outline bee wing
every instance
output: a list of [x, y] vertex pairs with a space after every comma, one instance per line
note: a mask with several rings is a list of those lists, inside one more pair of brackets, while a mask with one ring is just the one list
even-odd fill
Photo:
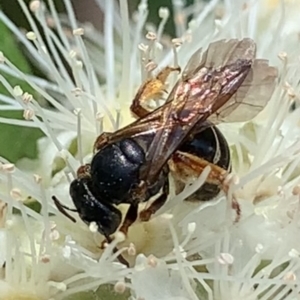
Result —
[[192, 55], [187, 64], [182, 72], [181, 80], [175, 85], [168, 98], [166, 102], [174, 100], [174, 93], [176, 89], [178, 84], [182, 81], [186, 81], [190, 79], [203, 68], [211, 68], [222, 67], [235, 63], [238, 59], [253, 60], [256, 54], [256, 44], [251, 38], [245, 38], [241, 40], [236, 39], [226, 40], [225, 39], [214, 42], [210, 44], [207, 50], [203, 53], [201, 48], [199, 49]]
[[[256, 47], [253, 40], [247, 38], [242, 40], [235, 39], [227, 41], [223, 40], [215, 42], [209, 45], [208, 49], [201, 55], [201, 50], [196, 51], [189, 61], [183, 72], [181, 80], [175, 86], [171, 92], [167, 101], [161, 110], [162, 115], [161, 119], [163, 126], [156, 134], [148, 150], [146, 157], [147, 164], [143, 168], [142, 177], [150, 181], [154, 181], [162, 168], [170, 157], [178, 148], [185, 138], [197, 123], [203, 122], [213, 113], [224, 105], [236, 92], [248, 74], [250, 70], [256, 54]], [[216, 78], [217, 83], [212, 80], [207, 82], [204, 76], [209, 73]], [[212, 88], [212, 81], [214, 85]]]
[[228, 101], [208, 119], [215, 124], [222, 122], [238, 122], [250, 120], [256, 116], [266, 105], [273, 93], [276, 85], [276, 79], [278, 75], [277, 69], [268, 65], [268, 61], [263, 59], [255, 60], [251, 69], [244, 81], [234, 95]]
[[223, 67], [235, 63], [238, 59], [253, 60], [256, 54], [256, 44], [251, 38], [245, 38], [241, 40], [236, 39], [226, 40], [221, 40], [211, 43], [206, 51], [202, 55], [202, 47], [198, 50], [192, 55], [182, 73], [182, 80], [187, 80], [189, 79], [202, 68], [214, 68]]
[[202, 48], [200, 48], [191, 56], [187, 64], [182, 72], [182, 80], [188, 79], [187, 78], [189, 74], [195, 74], [199, 68], [199, 66], [200, 66], [203, 54], [203, 52]]
[[[226, 41], [222, 40], [211, 44], [201, 57], [200, 50], [193, 55], [183, 72], [182, 78], [177, 83], [170, 94], [165, 104], [149, 114], [115, 133], [111, 142], [121, 138], [142, 135], [151, 136], [151, 142], [145, 147], [146, 155], [146, 162], [140, 170], [140, 178], [151, 183], [155, 182], [160, 171], [196, 125], [197, 131], [206, 126], [206, 119], [217, 121], [235, 121], [241, 119], [246, 120], [257, 114], [266, 104], [274, 88], [274, 83], [276, 76], [276, 69], [268, 66], [267, 61], [263, 60], [255, 60], [256, 47], [252, 39], [234, 40]], [[240, 116], [240, 110], [235, 111], [239, 105], [245, 108]]]

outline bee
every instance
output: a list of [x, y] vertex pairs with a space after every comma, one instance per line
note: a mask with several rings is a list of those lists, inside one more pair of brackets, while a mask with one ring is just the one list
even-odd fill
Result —
[[[212, 168], [205, 184], [194, 194], [197, 199], [206, 201], [215, 197], [221, 190], [223, 181], [230, 168], [230, 151], [225, 138], [215, 125], [221, 122], [234, 122], [250, 120], [264, 108], [273, 93], [277, 76], [276, 68], [269, 66], [267, 60], [256, 58], [256, 43], [251, 39], [245, 38], [241, 40], [234, 39], [217, 41], [210, 44], [204, 53], [201, 48], [193, 54], [182, 72], [181, 77], [171, 90], [164, 104], [150, 112], [145, 104], [150, 99], [161, 98], [166, 86], [166, 80], [170, 73], [181, 70], [178, 68], [166, 67], [154, 78], [147, 80], [139, 89], [132, 102], [131, 109], [137, 120], [113, 133], [103, 133], [96, 140], [94, 147], [94, 155], [90, 163], [79, 168], [76, 179], [70, 184], [70, 194], [76, 209], [65, 207], [54, 196], [53, 199], [58, 209], [73, 220], [66, 210], [77, 212], [82, 220], [88, 224], [95, 221], [99, 231], [110, 243], [112, 234], [119, 230], [127, 234], [129, 228], [138, 218], [142, 221], [148, 221], [154, 213], [160, 209], [168, 199], [169, 189], [169, 174], [171, 173], [179, 190], [185, 185], [190, 177], [197, 178], [208, 164]], [[117, 206], [122, 203], [130, 204], [124, 219]], [[154, 199], [148, 207], [138, 213], [139, 204]]]

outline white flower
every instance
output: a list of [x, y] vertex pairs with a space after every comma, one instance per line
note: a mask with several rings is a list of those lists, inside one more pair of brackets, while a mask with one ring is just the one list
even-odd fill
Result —
[[[1, 11], [0, 18], [13, 32], [50, 81], [23, 73], [1, 54], [0, 71], [23, 79], [37, 92], [33, 97], [18, 87], [12, 87], [2, 74], [0, 81], [11, 94], [11, 98], [0, 94], [0, 100], [12, 108], [24, 111], [24, 121], [0, 118], [0, 122], [40, 128], [46, 136], [39, 141], [40, 156], [34, 163], [27, 160], [20, 161], [17, 168], [1, 157], [1, 182], [0, 199], [8, 205], [0, 209], [0, 258], [0, 299], [18, 298], [18, 292], [30, 299], [63, 299], [72, 294], [91, 290], [112, 283], [116, 292], [121, 293], [126, 289], [130, 290], [132, 299], [264, 299], [299, 299], [298, 279], [300, 275], [299, 202], [300, 189], [299, 128], [299, 73], [297, 12], [300, 4], [282, 1], [271, 9], [267, 1], [211, 1], [184, 8], [182, 1], [173, 1], [177, 39], [173, 41], [162, 33], [170, 12], [165, 7], [159, 10], [161, 23], [144, 37], [148, 12], [147, 1], [142, 0], [131, 21], [128, 16], [127, 1], [120, 1], [119, 7], [114, 1], [96, 1], [104, 12], [104, 34], [97, 32], [92, 27], [77, 22], [69, 0], [65, 0], [67, 18], [59, 19], [53, 3], [49, 0], [49, 10], [41, 1], [32, 1], [29, 10], [22, 0], [18, 0], [33, 30], [23, 34]], [[91, 160], [93, 141], [103, 131], [112, 131], [131, 122], [129, 106], [138, 87], [149, 75], [149, 69], [157, 65], [156, 71], [167, 65], [185, 65], [192, 53], [200, 47], [206, 48], [211, 41], [227, 38], [240, 38], [248, 36], [257, 42], [258, 57], [269, 59], [271, 64], [278, 67], [280, 74], [275, 92], [265, 110], [252, 121], [241, 124], [220, 124], [231, 148], [234, 175], [228, 178], [228, 193], [203, 204], [182, 202], [205, 181], [209, 170], [205, 169], [200, 178], [178, 195], [171, 191], [170, 199], [149, 222], [133, 224], [126, 240], [118, 232], [114, 241], [103, 250], [99, 249], [103, 238], [92, 223], [89, 228], [74, 214], [77, 221], [74, 225], [55, 208], [51, 196], [56, 195], [66, 206], [72, 206], [68, 190], [79, 166]], [[230, 203], [234, 197], [241, 206], [241, 218], [237, 223]], [[43, 205], [40, 214], [25, 205], [29, 197]], [[128, 269], [116, 259], [120, 252], [132, 266]], [[40, 104], [35, 97], [44, 98], [46, 105]], [[19, 209], [19, 215], [13, 211], [13, 207]], [[120, 250], [113, 254], [114, 246]], [[296, 109], [290, 109], [295, 102]], [[37, 24], [43, 29], [40, 33]]]

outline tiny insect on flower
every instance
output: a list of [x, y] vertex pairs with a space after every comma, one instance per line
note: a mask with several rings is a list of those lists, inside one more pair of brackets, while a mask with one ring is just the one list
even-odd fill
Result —
[[[15, 165], [1, 157], [0, 170], [0, 268], [0, 297], [39, 299], [79, 297], [93, 299], [109, 290], [112, 299], [128, 297], [135, 299], [296, 299], [299, 295], [298, 279], [300, 267], [297, 259], [300, 253], [299, 236], [299, 139], [300, 135], [298, 97], [299, 91], [298, 42], [298, 4], [285, 1], [271, 7], [269, 1], [220, 1], [198, 2], [185, 8], [182, 1], [173, 1], [172, 14], [165, 8], [159, 9], [160, 25], [146, 24], [148, 12], [147, 1], [142, 0], [130, 19], [128, 12], [128, 1], [96, 1], [104, 15], [103, 32], [98, 32], [89, 24], [81, 24], [76, 19], [70, 1], [65, 0], [66, 16], [59, 16], [52, 1], [32, 1], [29, 6], [18, 0], [31, 28], [24, 34], [0, 11], [0, 18], [15, 35], [24, 51], [38, 66], [48, 79], [26, 74], [10, 61], [0, 45], [0, 82], [12, 96], [0, 95], [1, 111], [9, 108], [23, 112], [24, 120], [0, 118], [1, 123], [39, 128], [46, 136], [38, 141], [39, 157], [35, 160], [22, 159]], [[68, 212], [73, 222], [58, 211], [52, 199], [53, 195], [66, 207], [74, 208], [68, 189], [72, 185], [72, 196], [77, 198], [74, 182], [88, 194], [88, 204], [104, 205], [104, 211], [117, 217], [103, 224], [103, 210], [84, 223], [77, 212]], [[136, 177], [118, 174], [120, 163], [102, 163], [111, 156], [136, 168]], [[122, 198], [136, 199], [131, 220], [120, 233], [129, 205]], [[33, 92], [12, 84], [5, 74], [20, 78], [30, 84]], [[163, 27], [173, 15], [176, 39], [167, 35]], [[164, 205], [152, 206], [162, 193], [167, 195]], [[136, 178], [135, 188], [120, 192], [129, 176], [129, 187]], [[108, 242], [99, 232], [109, 227]], [[31, 209], [31, 203], [39, 203], [39, 209]], [[143, 160], [137, 162], [132, 150]], [[111, 132], [105, 136], [99, 137], [102, 132]]]
[[[182, 78], [176, 83], [165, 104], [153, 111], [148, 111], [141, 104], [146, 100], [160, 95], [169, 74], [181, 69], [168, 67], [159, 72], [155, 78], [147, 80], [138, 90], [130, 109], [140, 119], [113, 133], [103, 133], [97, 138], [94, 146], [95, 154], [91, 162], [78, 168], [77, 177], [70, 185], [70, 194], [76, 209], [72, 209], [63, 205], [54, 197], [54, 201], [58, 209], [74, 222], [77, 221], [65, 211], [77, 212], [82, 220], [87, 224], [96, 223], [98, 231], [110, 242], [111, 236], [117, 229], [127, 235], [129, 227], [137, 220], [139, 204], [147, 201], [158, 193], [158, 197], [148, 207], [139, 213], [139, 219], [145, 222], [162, 207], [168, 198], [169, 192], [168, 172], [173, 173], [179, 183], [184, 183], [191, 177], [198, 178], [206, 166], [210, 164], [211, 170], [206, 182], [196, 193], [200, 198], [194, 197], [194, 201], [209, 200], [217, 196], [230, 164], [229, 150], [224, 137], [211, 142], [217, 130], [211, 122], [207, 121], [211, 115], [216, 117], [217, 121], [240, 121], [244, 110], [246, 120], [255, 116], [264, 107], [274, 91], [277, 74], [276, 68], [268, 66], [267, 61], [255, 59], [256, 47], [252, 39], [232, 40], [227, 41], [223, 40], [212, 43], [204, 53], [195, 52], [182, 73]], [[123, 221], [120, 213], [113, 204], [117, 205], [125, 202], [130, 205]], [[222, 147], [226, 149], [224, 156], [220, 157], [221, 162], [225, 161], [225, 168], [215, 160], [216, 153], [220, 152], [219, 145], [223, 141]], [[215, 142], [216, 148], [212, 149], [206, 145]], [[119, 260], [128, 265], [120, 255]], [[237, 206], [237, 213], [240, 214], [240, 210]]]

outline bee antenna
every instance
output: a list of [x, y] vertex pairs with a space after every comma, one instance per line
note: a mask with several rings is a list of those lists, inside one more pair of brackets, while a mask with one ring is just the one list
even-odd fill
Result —
[[59, 211], [73, 222], [76, 223], [76, 219], [69, 214], [66, 210], [68, 210], [74, 212], [79, 212], [75, 209], [72, 209], [64, 205], [60, 202], [56, 196], [52, 196], [52, 200], [53, 200], [55, 205]]

